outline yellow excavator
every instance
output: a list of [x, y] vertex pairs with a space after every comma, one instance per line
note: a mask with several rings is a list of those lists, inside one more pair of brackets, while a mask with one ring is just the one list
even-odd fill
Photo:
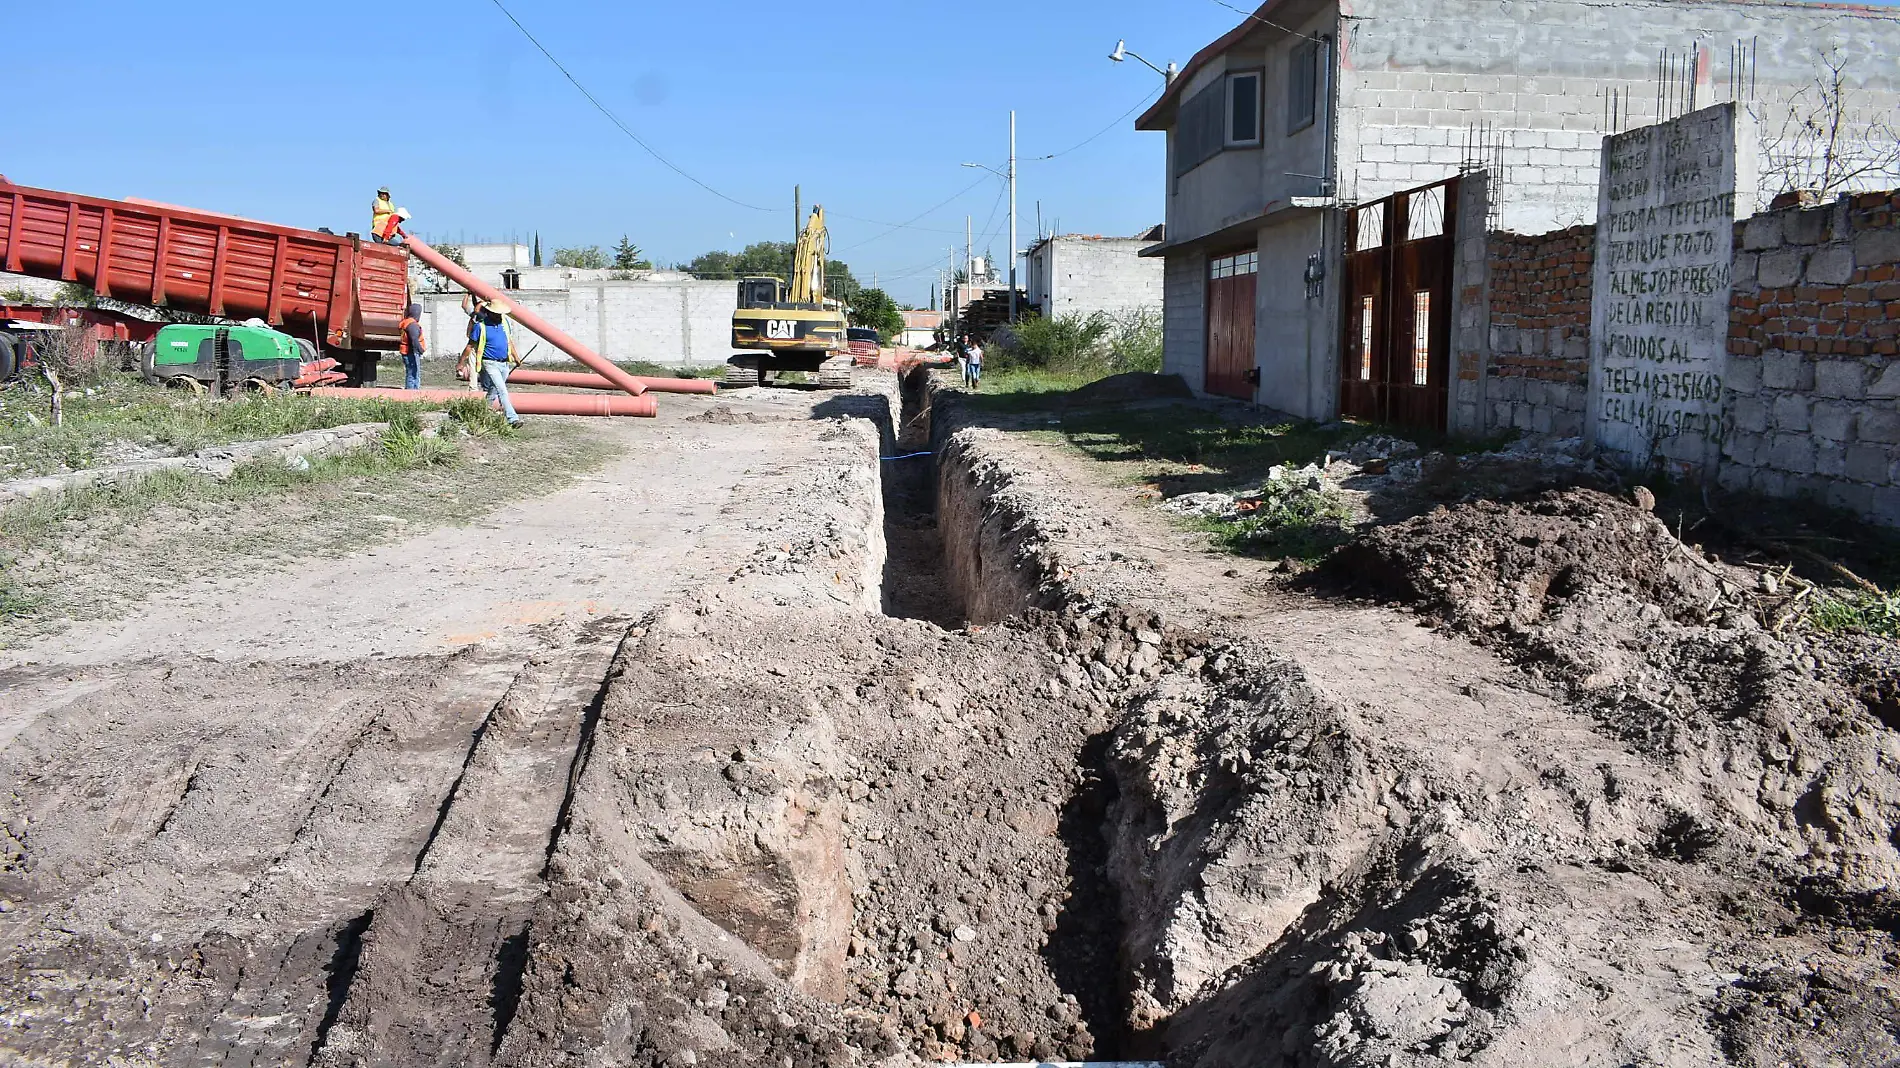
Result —
[[847, 351], [847, 319], [841, 302], [826, 297], [825, 268], [829, 240], [822, 206], [815, 206], [795, 245], [791, 283], [775, 277], [745, 277], [738, 281], [738, 305], [732, 320], [732, 347], [743, 350], [729, 359], [724, 384], [729, 387], [757, 386], [771, 380], [771, 376], [785, 372], [806, 372], [820, 388], [851, 388], [854, 362]]

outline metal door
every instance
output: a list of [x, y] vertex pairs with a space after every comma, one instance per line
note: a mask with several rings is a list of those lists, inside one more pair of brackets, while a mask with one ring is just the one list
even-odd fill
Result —
[[1250, 250], [1210, 259], [1207, 283], [1207, 339], [1205, 369], [1205, 389], [1208, 393], [1244, 400], [1253, 400], [1254, 390], [1251, 375], [1255, 360], [1255, 336], [1258, 251]]
[[1453, 178], [1358, 207], [1348, 215], [1346, 257], [1347, 281], [1341, 375], [1341, 412], [1345, 416], [1407, 428], [1442, 432], [1447, 427], [1453, 255], [1455, 246], [1458, 179]]

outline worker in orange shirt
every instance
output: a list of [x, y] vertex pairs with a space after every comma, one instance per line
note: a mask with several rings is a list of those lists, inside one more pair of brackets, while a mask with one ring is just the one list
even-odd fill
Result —
[[421, 305], [412, 301], [407, 307], [401, 326], [402, 333], [400, 348], [405, 370], [405, 389], [420, 389], [421, 358], [425, 354], [426, 346], [420, 321]]

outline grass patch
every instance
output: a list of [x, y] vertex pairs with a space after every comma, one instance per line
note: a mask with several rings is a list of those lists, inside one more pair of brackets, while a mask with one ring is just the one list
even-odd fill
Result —
[[1071, 413], [1062, 420], [1060, 432], [1067, 441], [1092, 459], [1107, 463], [1133, 465], [1135, 477], [1162, 480], [1181, 490], [1220, 490], [1249, 484], [1277, 464], [1301, 466], [1321, 459], [1329, 449], [1338, 448], [1371, 432], [1370, 428], [1347, 424], [1317, 424], [1297, 421], [1271, 422], [1230, 421], [1204, 407], [1189, 405]]
[[1835, 591], [1818, 595], [1808, 613], [1809, 624], [1816, 630], [1828, 633], [1861, 633], [1888, 638], [1900, 638], [1900, 593], [1881, 591], [1864, 590], [1860, 591]]
[[144, 383], [133, 376], [113, 375], [94, 387], [64, 400], [65, 424], [54, 428], [48, 421], [49, 398], [43, 391], [21, 385], [0, 391], [0, 480], [30, 477], [103, 466], [133, 458], [178, 455], [223, 443], [264, 439], [355, 423], [386, 422], [406, 411], [413, 417], [416, 406], [374, 399], [251, 395], [218, 401]]
[[490, 405], [485, 396], [471, 394], [467, 397], [454, 400], [447, 405], [447, 413], [451, 419], [461, 424], [471, 435], [503, 437], [514, 433], [515, 429], [509, 425], [505, 416]]
[[204, 575], [318, 568], [330, 557], [412, 534], [436, 525], [468, 522], [510, 502], [551, 492], [576, 475], [596, 469], [614, 454], [613, 444], [584, 424], [540, 420], [507, 437], [477, 436], [454, 443], [422, 436], [413, 409], [398, 416], [381, 445], [292, 468], [276, 461], [244, 464], [225, 482], [172, 470], [117, 488], [96, 486], [34, 497], [0, 512], [0, 648], [52, 631], [74, 620], [123, 617], [151, 595]]
[[1342, 500], [1333, 493], [1301, 487], [1266, 497], [1257, 509], [1235, 520], [1196, 519], [1188, 521], [1193, 528], [1208, 534], [1211, 545], [1241, 555], [1268, 558], [1291, 558], [1309, 564], [1318, 562], [1353, 537], [1353, 516]]

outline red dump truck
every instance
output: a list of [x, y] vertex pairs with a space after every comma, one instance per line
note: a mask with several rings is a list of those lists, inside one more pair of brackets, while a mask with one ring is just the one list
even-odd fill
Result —
[[408, 290], [408, 257], [398, 248], [376, 244], [353, 234], [339, 236], [140, 200], [110, 200], [16, 185], [0, 176], [0, 270], [86, 285], [103, 297], [229, 319], [256, 319], [309, 343], [322, 355], [336, 358], [352, 382], [373, 382], [379, 356], [397, 349]]

